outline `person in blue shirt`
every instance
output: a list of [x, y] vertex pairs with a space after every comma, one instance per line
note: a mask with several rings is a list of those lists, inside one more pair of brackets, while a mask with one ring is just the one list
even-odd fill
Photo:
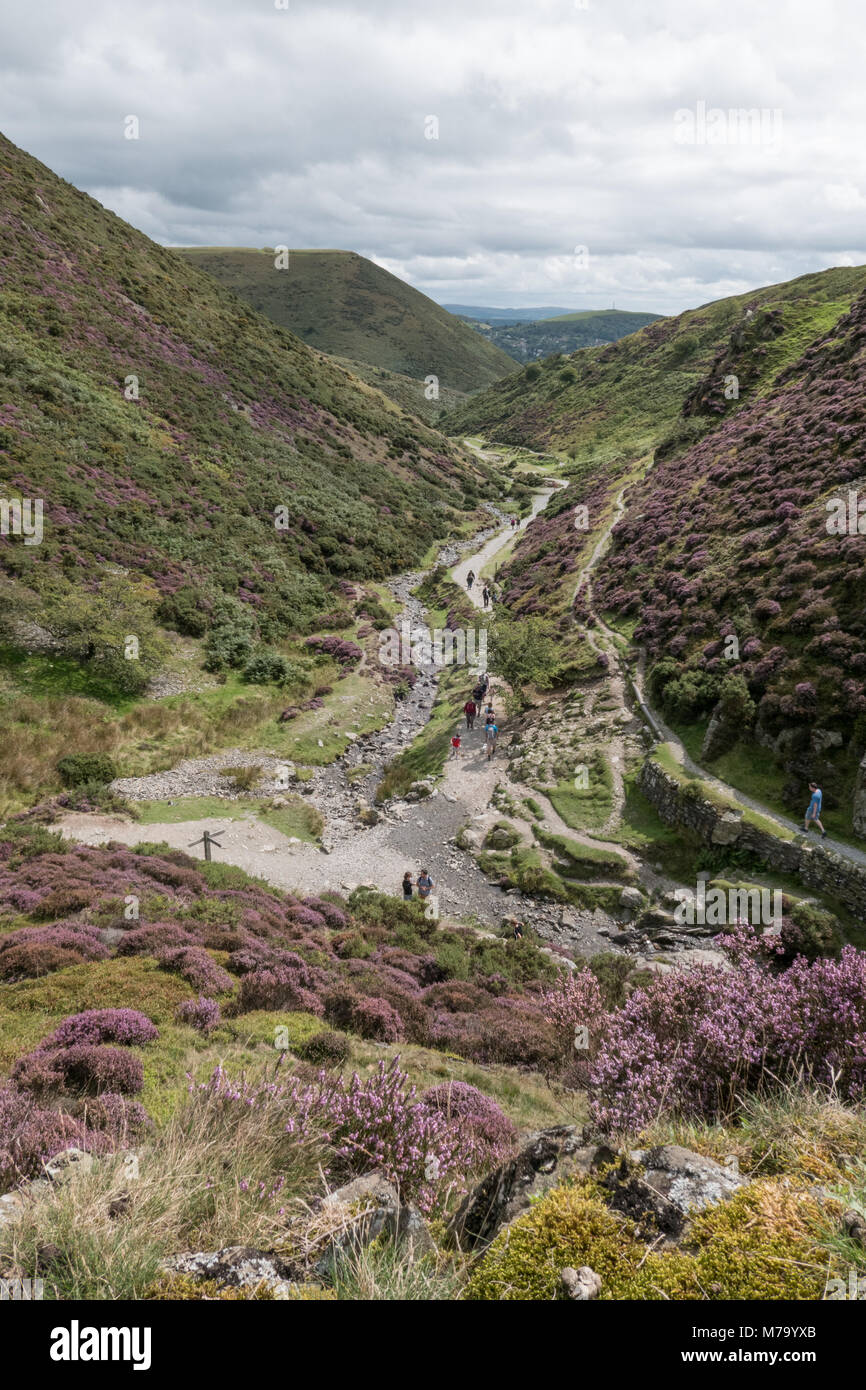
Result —
[[809, 831], [811, 823], [815, 823], [821, 832], [822, 838], [826, 838], [827, 833], [819, 817], [822, 807], [822, 791], [815, 783], [809, 782], [809, 789], [811, 798], [805, 816], [805, 831]]

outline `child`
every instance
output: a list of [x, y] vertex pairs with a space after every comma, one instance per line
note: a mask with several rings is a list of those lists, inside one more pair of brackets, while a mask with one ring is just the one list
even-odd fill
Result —
[[461, 742], [461, 738], [459, 733], [455, 733], [451, 740], [451, 746], [452, 750], [451, 757], [454, 758], [459, 757]]

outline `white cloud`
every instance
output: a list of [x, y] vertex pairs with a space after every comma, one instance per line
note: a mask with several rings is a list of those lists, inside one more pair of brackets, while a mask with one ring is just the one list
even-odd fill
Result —
[[[784, 8], [710, 0], [591, 0], [585, 11], [569, 0], [436, 0], [290, 0], [286, 11], [267, 0], [151, 0], [130, 9], [99, 0], [77, 5], [46, 0], [14, 17], [0, 43], [6, 134], [150, 235], [166, 244], [333, 246], [355, 248], [444, 301], [644, 308], [669, 311], [837, 263], [866, 261], [862, 216], [864, 95], [858, 52], [850, 38], [860, 23], [857, 0], [826, 0], [819, 23], [812, 2], [788, 0]], [[783, 123], [771, 145], [676, 143], [674, 112], [705, 108], [781, 110]], [[141, 140], [123, 139], [123, 118], [132, 113], [141, 119]], [[439, 117], [439, 139], [423, 138], [428, 115]], [[587, 245], [590, 263], [578, 269], [573, 251]]]

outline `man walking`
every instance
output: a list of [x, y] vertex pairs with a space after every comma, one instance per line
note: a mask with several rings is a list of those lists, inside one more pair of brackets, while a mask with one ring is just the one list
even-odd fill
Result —
[[430, 896], [433, 886], [433, 881], [426, 868], [423, 868], [417, 878], [416, 883], [419, 898], [426, 901]]
[[485, 734], [487, 757], [489, 761], [495, 753], [498, 734], [498, 727], [494, 722], [490, 722], [486, 726]]
[[822, 807], [822, 790], [813, 782], [809, 782], [809, 789], [811, 794], [805, 817], [805, 832], [809, 831], [810, 825], [814, 822], [820, 830], [822, 838], [826, 838], [827, 834], [819, 817]]
[[490, 599], [490, 592], [486, 584], [482, 592], [482, 597], [485, 610], [488, 608]]
[[474, 700], [471, 696], [464, 705], [464, 712], [466, 720], [466, 726], [468, 730], [472, 730], [474, 725], [474, 721], [478, 711]]

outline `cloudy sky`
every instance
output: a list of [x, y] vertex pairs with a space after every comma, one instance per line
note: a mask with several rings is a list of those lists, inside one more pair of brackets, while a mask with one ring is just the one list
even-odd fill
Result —
[[[5, 0], [0, 17], [0, 127], [10, 138], [162, 244], [351, 248], [366, 255], [442, 302], [670, 311], [833, 265], [866, 263], [866, 25], [858, 0], [555, 0], [136, 0]], [[765, 112], [753, 131], [728, 113], [747, 109]], [[129, 116], [137, 117], [139, 139], [124, 138]]]

